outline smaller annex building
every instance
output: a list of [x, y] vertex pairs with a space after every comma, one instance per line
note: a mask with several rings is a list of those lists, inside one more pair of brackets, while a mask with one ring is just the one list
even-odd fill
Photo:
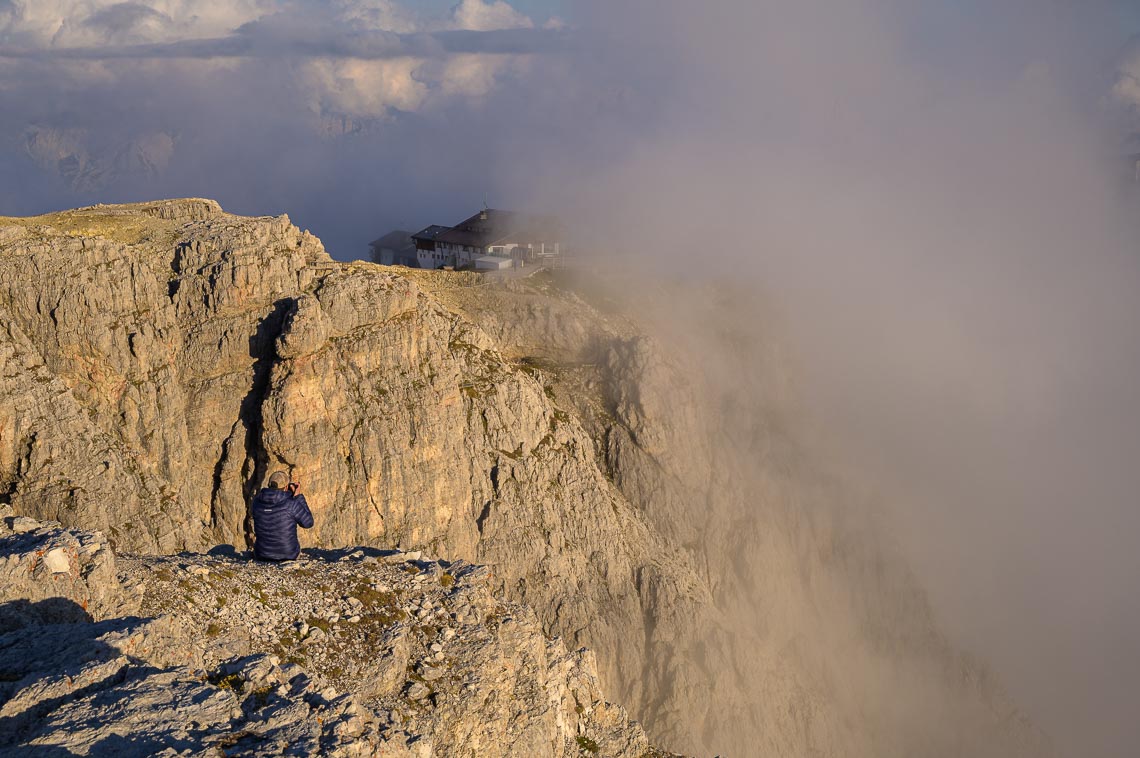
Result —
[[396, 230], [370, 243], [370, 257], [373, 262], [385, 265], [401, 265], [415, 268], [418, 264], [416, 249], [410, 233], [400, 230]]
[[412, 235], [420, 268], [471, 267], [481, 271], [524, 266], [528, 264], [547, 262], [562, 255], [563, 249], [561, 227], [557, 220], [551, 217], [492, 209], [485, 209], [453, 227], [434, 225]]

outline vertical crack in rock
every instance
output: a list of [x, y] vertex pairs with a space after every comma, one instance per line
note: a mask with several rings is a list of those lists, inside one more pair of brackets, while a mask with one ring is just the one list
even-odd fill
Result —
[[[259, 483], [265, 478], [269, 457], [263, 443], [262, 435], [264, 426], [263, 409], [273, 367], [278, 359], [275, 344], [282, 331], [286, 316], [296, 303], [295, 298], [287, 297], [274, 302], [272, 310], [258, 324], [256, 331], [249, 337], [249, 354], [253, 359], [251, 388], [240, 404], [239, 423], [244, 427], [246, 459], [242, 470], [244, 502], [248, 505], [258, 488]], [[247, 544], [250, 534], [249, 515], [247, 510], [245, 529]]]
[[653, 670], [658, 651], [654, 650], [654, 640], [657, 622], [654, 608], [657, 604], [656, 599], [655, 583], [651, 574], [652, 568], [642, 567], [635, 572], [635, 585], [641, 604], [643, 632], [643, 649], [641, 673], [641, 683], [648, 693], [643, 711], [645, 716], [659, 718], [665, 709], [668, 696], [668, 688], [660, 687], [654, 692], [651, 684], [657, 680]]
[[210, 525], [216, 534], [220, 535], [227, 518], [223, 503], [224, 473], [227, 465], [234, 454], [234, 443], [242, 422], [239, 420], [234, 423], [229, 434], [222, 444], [222, 451], [215, 464], [213, 472], [213, 478], [210, 496]]
[[491, 501], [487, 501], [484, 505], [479, 515], [476, 520], [476, 524], [479, 534], [482, 535], [484, 530], [484, 524], [490, 513]]

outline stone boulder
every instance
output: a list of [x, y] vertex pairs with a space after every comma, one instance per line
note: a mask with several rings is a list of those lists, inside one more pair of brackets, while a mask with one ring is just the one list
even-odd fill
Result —
[[100, 620], [133, 612], [132, 598], [124, 591], [115, 575], [115, 557], [102, 534], [61, 528], [59, 524], [14, 515], [9, 507], [0, 510], [0, 631], [21, 627], [31, 623], [43, 623]]

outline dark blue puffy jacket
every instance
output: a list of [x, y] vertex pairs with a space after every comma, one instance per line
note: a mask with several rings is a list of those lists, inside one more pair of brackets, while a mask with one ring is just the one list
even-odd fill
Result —
[[255, 539], [254, 550], [256, 558], [268, 560], [292, 560], [298, 557], [300, 549], [296, 531], [297, 524], [306, 529], [313, 527], [313, 517], [303, 495], [290, 495], [287, 491], [273, 488], [262, 488], [254, 498], [251, 507], [254, 524]]

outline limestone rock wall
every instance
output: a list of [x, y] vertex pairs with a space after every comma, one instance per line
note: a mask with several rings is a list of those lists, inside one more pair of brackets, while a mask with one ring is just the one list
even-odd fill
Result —
[[273, 342], [287, 303], [317, 275], [308, 262], [329, 263], [318, 242], [282, 219], [236, 219], [208, 201], [181, 201], [124, 207], [99, 206], [6, 227], [0, 263], [0, 346], [5, 355], [2, 391], [10, 392], [13, 411], [0, 417], [7, 428], [0, 440], [0, 479], [9, 484], [9, 502], [29, 513], [105, 530], [120, 545], [140, 549], [167, 550], [204, 545], [215, 537], [241, 540], [247, 492], [256, 473], [256, 435], [260, 397], [273, 355]]

